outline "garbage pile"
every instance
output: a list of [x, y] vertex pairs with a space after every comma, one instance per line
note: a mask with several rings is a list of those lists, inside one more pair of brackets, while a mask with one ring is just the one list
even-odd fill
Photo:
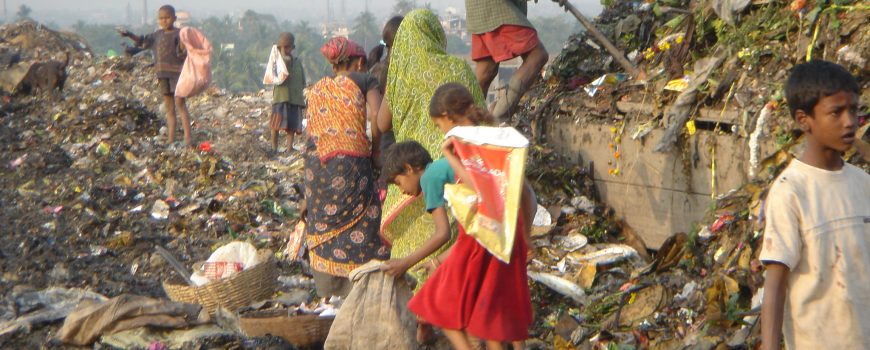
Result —
[[31, 20], [23, 20], [18, 22], [5, 25], [0, 28], [0, 43], [4, 49], [12, 49], [17, 50], [23, 60], [36, 60], [53, 59], [66, 53], [70, 54], [77, 59], [84, 59], [93, 57], [88, 43], [78, 35], [66, 32], [56, 31]]
[[[867, 117], [870, 98], [870, 66], [866, 60], [870, 52], [870, 24], [866, 20], [870, 8], [862, 1], [815, 2], [811, 1], [686, 1], [678, 0], [634, 1], [612, 0], [595, 23], [646, 76], [633, 78], [622, 72], [597, 42], [582, 33], [573, 37], [545, 74], [546, 79], [527, 95], [518, 123], [537, 140], [528, 176], [556, 225], [553, 229], [533, 237], [534, 257], [529, 268], [536, 313], [533, 347], [564, 349], [724, 349], [754, 349], [759, 343], [759, 316], [764, 270], [758, 258], [764, 225], [762, 206], [771, 181], [798, 152], [802, 140], [785, 106], [782, 87], [789, 68], [811, 57], [840, 62], [856, 75], [862, 88], [858, 138], [870, 143]], [[556, 118], [573, 118], [576, 122], [618, 127], [633, 119], [638, 130], [626, 130], [625, 142], [641, 142], [650, 128], [667, 129], [661, 143], [648, 145], [657, 151], [682, 153], [704, 117], [698, 111], [706, 107], [718, 112], [708, 131], [734, 137], [756, 150], [760, 139], [775, 140], [776, 150], [771, 154], [754, 154], [749, 182], [715, 198], [704, 220], [689, 232], [675, 232], [657, 251], [649, 253], [642, 240], [596, 197], [592, 165], [573, 165], [548, 147], [545, 123]], [[870, 154], [862, 154], [857, 148], [845, 155], [846, 160], [870, 173]], [[619, 104], [626, 102], [643, 106], [629, 111]]]
[[[781, 2], [702, 1], [666, 0], [647, 2], [613, 0], [595, 23], [647, 74], [644, 84], [619, 72], [604, 51], [583, 35], [574, 37], [549, 69], [546, 81], [529, 94], [520, 122], [537, 140], [528, 174], [552, 222], [532, 235], [534, 253], [529, 267], [536, 319], [531, 346], [562, 349], [619, 346], [659, 349], [733, 347], [750, 347], [758, 342], [756, 319], [762, 271], [757, 259], [762, 224], [759, 211], [769, 182], [795, 152], [799, 139], [784, 108], [775, 108], [782, 102], [782, 82], [789, 67], [808, 56], [838, 60], [860, 74], [864, 102], [870, 96], [866, 60], [870, 39], [866, 5], [859, 1], [796, 2], [790, 7]], [[0, 345], [11, 348], [45, 347], [59, 332], [58, 322], [87, 300], [98, 310], [126, 293], [161, 299], [165, 294], [161, 283], [176, 273], [153, 248], [158, 245], [168, 248], [186, 267], [207, 258], [216, 248], [237, 239], [253, 243], [258, 249], [283, 250], [298, 218], [300, 156], [296, 153], [269, 158], [264, 133], [270, 105], [264, 93], [230, 94], [215, 88], [188, 100], [197, 149], [165, 144], [162, 97], [158, 95], [151, 60], [144, 57], [95, 58], [80, 39], [28, 22], [0, 26], [0, 141], [0, 201], [4, 238], [0, 245]], [[586, 122], [611, 123], [629, 118], [642, 118], [648, 128], [671, 128], [675, 135], [661, 150], [681, 147], [695, 107], [740, 109], [736, 119], [723, 120], [721, 128], [748, 143], [761, 137], [778, 139], [778, 152], [757, 157], [756, 180], [717, 198], [715, 208], [695, 231], [675, 234], [655, 253], [598, 198], [590, 166], [573, 166], [547, 148], [541, 125], [555, 116], [566, 115]], [[184, 334], [161, 330], [163, 339], [204, 339], [198, 345], [248, 348], [270, 344], [270, 340], [240, 338], [217, 329], [194, 327]], [[280, 310], [293, 304], [310, 311], [312, 280], [299, 273], [278, 276]], [[95, 347], [124, 348], [155, 335], [132, 328], [100, 339]], [[63, 76], [25, 88], [20, 84], [35, 64], [46, 64], [42, 69], [62, 68]], [[621, 100], [649, 105], [643, 113], [627, 113], [615, 106]], [[854, 152], [848, 160], [870, 171], [867, 160]], [[286, 256], [299, 257], [299, 239], [287, 245]], [[184, 324], [200, 322], [186, 308]]]
[[88, 45], [82, 38], [74, 34], [57, 32], [47, 28], [35, 22], [27, 20], [3, 26], [0, 30], [0, 72], [0, 89], [8, 94], [18, 92], [30, 92], [36, 90], [45, 91], [54, 90], [63, 86], [66, 79], [65, 68], [69, 67], [71, 62], [92, 59]]
[[[647, 128], [666, 128], [668, 136], [655, 145], [656, 151], [677, 151], [698, 124], [708, 122], [718, 125], [706, 129], [731, 134], [750, 142], [753, 132], [760, 129], [762, 139], [770, 135], [781, 146], [793, 140], [791, 118], [786, 108], [775, 108], [784, 101], [782, 84], [791, 67], [810, 58], [830, 60], [842, 64], [858, 76], [863, 87], [862, 101], [870, 100], [870, 91], [867, 86], [870, 63], [867, 58], [870, 51], [870, 28], [866, 20], [870, 7], [864, 1], [848, 0], [833, 2], [796, 0], [789, 4], [781, 1], [671, 0], [641, 1], [617, 0], [610, 2], [595, 22], [596, 27], [612, 41], [645, 76], [631, 77], [624, 73], [604, 49], [585, 33], [573, 35], [545, 73], [545, 82], [526, 95], [526, 113], [520, 113], [520, 125], [528, 127], [539, 138], [543, 137], [543, 125], [554, 116], [565, 116], [589, 123], [612, 123], [628, 118], [649, 124], [627, 132], [636, 140], [642, 140]], [[706, 107], [716, 112], [712, 117], [697, 112]], [[761, 119], [766, 106], [771, 111]]]
[[[5, 90], [0, 98], [0, 167], [0, 201], [4, 238], [0, 246], [0, 292], [6, 299], [0, 305], [0, 323], [30, 320], [33, 312], [55, 310], [58, 298], [34, 302], [34, 306], [22, 308], [25, 296], [51, 288], [67, 288], [77, 299], [130, 294], [160, 298], [166, 297], [160, 283], [176, 274], [153, 249], [157, 244], [165, 247], [187, 266], [206, 259], [215, 248], [234, 239], [251, 242], [259, 249], [282, 250], [285, 233], [291, 232], [298, 218], [298, 202], [301, 198], [298, 173], [303, 164], [298, 152], [268, 156], [268, 142], [263, 137], [269, 104], [263, 93], [232, 95], [215, 88], [188, 101], [197, 149], [165, 144], [162, 97], [158, 97], [151, 59], [143, 57], [96, 58], [88, 52], [87, 46], [70, 35], [51, 31], [31, 21], [0, 26], [0, 52], [17, 52], [21, 62], [43, 63], [70, 53], [64, 86], [57, 90]], [[60, 325], [52, 321], [67, 315], [52, 312], [53, 318], [18, 323], [0, 336], [2, 347], [29, 348], [45, 346]], [[310, 279], [296, 275], [279, 277], [281, 289], [312, 288]]]

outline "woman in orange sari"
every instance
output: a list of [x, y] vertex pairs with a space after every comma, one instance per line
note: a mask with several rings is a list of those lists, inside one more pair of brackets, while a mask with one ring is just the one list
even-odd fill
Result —
[[345, 38], [333, 38], [320, 50], [333, 66], [335, 77], [325, 77], [310, 87], [306, 95], [308, 102], [308, 139], [304, 153], [305, 170], [304, 177], [306, 204], [306, 237], [311, 265], [318, 294], [324, 297], [332, 295], [346, 296], [352, 286], [347, 278], [349, 272], [372, 259], [389, 259], [389, 250], [382, 242], [378, 233], [381, 216], [380, 203], [376, 194], [372, 162], [372, 144], [366, 134], [366, 122], [375, 118], [381, 99], [376, 78], [363, 72], [365, 67], [365, 53], [360, 46]]

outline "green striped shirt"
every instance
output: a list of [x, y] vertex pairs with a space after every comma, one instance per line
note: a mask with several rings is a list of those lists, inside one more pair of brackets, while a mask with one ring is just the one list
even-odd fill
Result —
[[493, 31], [499, 27], [507, 24], [533, 28], [527, 17], [527, 0], [465, 0], [467, 15], [466, 19], [469, 32], [473, 34], [481, 34]]

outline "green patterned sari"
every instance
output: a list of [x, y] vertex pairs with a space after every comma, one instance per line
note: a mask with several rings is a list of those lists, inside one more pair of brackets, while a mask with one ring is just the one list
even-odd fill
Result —
[[[392, 50], [387, 81], [386, 98], [393, 116], [392, 123], [396, 142], [414, 140], [422, 144], [434, 159], [439, 159], [443, 134], [429, 117], [428, 109], [431, 98], [438, 87], [449, 82], [461, 83], [470, 90], [478, 105], [485, 108], [484, 97], [472, 70], [464, 59], [446, 54], [446, 36], [436, 16], [430, 10], [418, 9], [407, 14], [399, 27]], [[426, 212], [422, 196], [410, 197], [403, 194], [394, 186], [389, 186], [384, 208], [382, 235], [392, 244], [391, 259], [405, 258], [425, 242], [434, 232], [433, 218]], [[409, 270], [409, 274], [418, 280], [418, 289], [427, 276], [417, 274], [417, 267], [443, 251], [448, 245], [444, 247]]]

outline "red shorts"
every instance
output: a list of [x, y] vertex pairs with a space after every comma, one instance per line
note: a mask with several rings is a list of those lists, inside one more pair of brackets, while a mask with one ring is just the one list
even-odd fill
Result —
[[490, 32], [480, 34], [472, 34], [471, 43], [471, 58], [476, 61], [490, 57], [496, 62], [502, 62], [520, 56], [529, 52], [541, 43], [534, 28], [512, 25], [503, 25]]

